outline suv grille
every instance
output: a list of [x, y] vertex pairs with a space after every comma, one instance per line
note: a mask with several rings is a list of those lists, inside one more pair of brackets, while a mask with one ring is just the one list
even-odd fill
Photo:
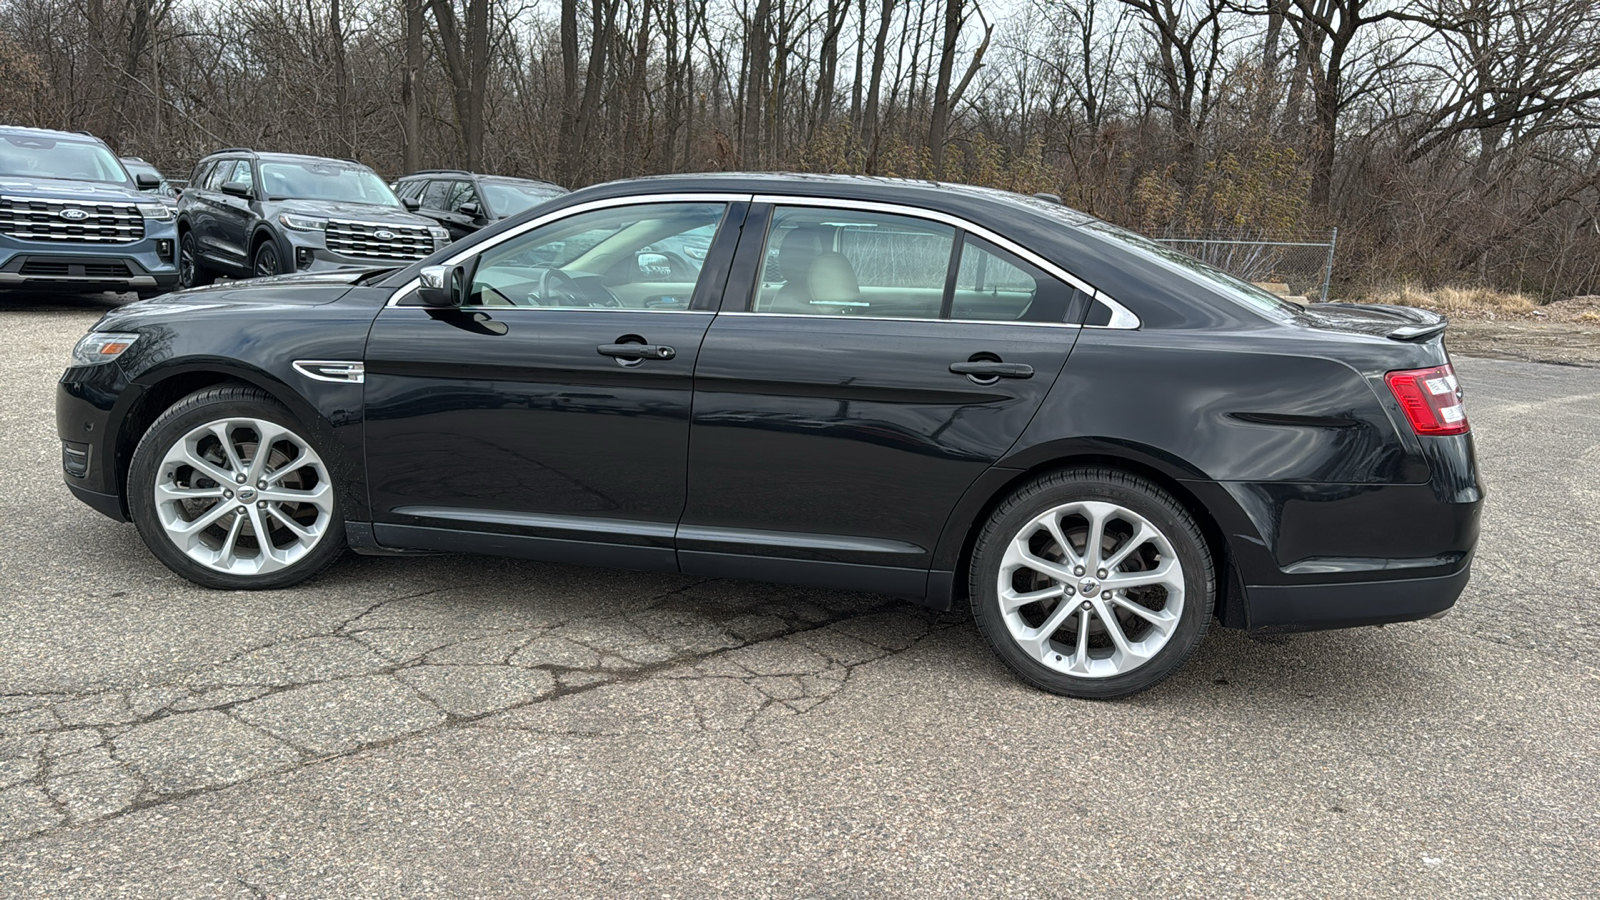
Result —
[[[134, 203], [120, 203], [34, 199], [9, 197], [0, 199], [0, 233], [19, 239], [46, 241], [100, 243], [130, 243], [144, 238], [144, 219]], [[80, 219], [75, 213], [69, 213], [70, 218], [63, 218], [62, 211], [79, 210], [84, 214]]]
[[326, 245], [328, 250], [349, 256], [384, 259], [419, 259], [428, 255], [434, 250], [433, 238], [427, 227], [383, 224], [334, 219], [329, 221], [326, 228]]

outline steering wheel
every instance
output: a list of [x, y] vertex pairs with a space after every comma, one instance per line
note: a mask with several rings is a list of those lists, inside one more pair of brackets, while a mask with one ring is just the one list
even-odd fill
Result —
[[542, 305], [565, 305], [560, 301], [565, 300], [568, 305], [582, 307], [622, 307], [621, 301], [602, 288], [600, 292], [605, 295], [597, 299], [589, 296], [589, 291], [569, 274], [557, 268], [552, 267], [543, 269], [538, 281], [536, 293]]

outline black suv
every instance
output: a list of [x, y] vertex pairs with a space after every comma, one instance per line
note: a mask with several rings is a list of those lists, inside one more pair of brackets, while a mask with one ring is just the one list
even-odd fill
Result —
[[10, 289], [103, 290], [134, 291], [147, 296], [171, 290], [176, 284], [174, 215], [168, 206], [141, 190], [159, 186], [158, 176], [131, 175], [105, 143], [88, 134], [0, 125], [0, 292]]
[[353, 161], [234, 148], [210, 154], [198, 163], [178, 207], [179, 265], [181, 283], [186, 287], [208, 283], [217, 273], [240, 277], [262, 277], [297, 271], [322, 271], [404, 264], [420, 259], [448, 243], [451, 235], [440, 226], [406, 211], [389, 187], [370, 169]]
[[544, 181], [478, 174], [454, 170], [427, 170], [403, 177], [394, 184], [395, 191], [406, 207], [441, 224], [448, 230], [452, 239], [459, 239], [499, 220], [515, 215], [568, 191], [563, 187]]

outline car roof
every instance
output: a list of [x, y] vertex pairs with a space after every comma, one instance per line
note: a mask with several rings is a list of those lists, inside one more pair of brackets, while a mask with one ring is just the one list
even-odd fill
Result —
[[274, 162], [292, 162], [322, 164], [331, 164], [368, 169], [366, 165], [355, 160], [268, 151], [257, 151], [249, 148], [235, 147], [215, 151], [207, 155], [205, 159], [222, 156], [249, 156], [261, 161]]
[[27, 136], [90, 143], [105, 144], [102, 140], [91, 134], [84, 132], [77, 132], [38, 128], [23, 126], [0, 125], [0, 134], [9, 135]]
[[481, 181], [519, 184], [536, 185], [566, 191], [565, 187], [546, 180], [502, 175], [477, 173], [464, 170], [448, 169], [428, 169], [415, 172], [399, 177], [396, 182], [444, 176], [454, 176], [479, 179]]

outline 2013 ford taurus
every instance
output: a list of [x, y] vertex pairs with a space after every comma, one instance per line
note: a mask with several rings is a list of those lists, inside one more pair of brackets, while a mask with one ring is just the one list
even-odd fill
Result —
[[1320, 304], [1302, 309], [1143, 238], [1050, 201], [955, 185], [837, 177], [710, 175], [631, 180], [581, 190], [496, 225], [404, 269], [282, 277], [185, 291], [111, 310], [78, 344], [59, 386], [58, 421], [67, 486], [94, 509], [134, 525], [158, 559], [191, 581], [217, 588], [281, 588], [318, 574], [341, 552], [460, 551], [882, 592], [945, 610], [965, 601], [1000, 658], [1029, 684], [1071, 696], [1113, 698], [1149, 687], [1182, 665], [1211, 623], [1250, 629], [1317, 629], [1418, 619], [1447, 611], [1467, 584], [1482, 500], [1471, 435], [1438, 316], [1411, 309]]

